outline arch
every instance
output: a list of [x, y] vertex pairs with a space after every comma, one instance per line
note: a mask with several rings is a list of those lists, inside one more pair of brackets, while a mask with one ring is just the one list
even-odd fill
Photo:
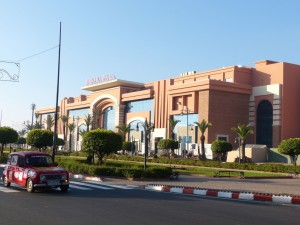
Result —
[[127, 125], [128, 125], [132, 122], [138, 120], [144, 122], [145, 122], [145, 118], [143, 117], [133, 117], [135, 118], [131, 118], [131, 119], [127, 121]]
[[272, 147], [273, 135], [273, 107], [271, 103], [267, 100], [263, 100], [258, 104], [256, 112], [256, 143], [259, 144], [264, 144], [268, 146], [268, 147]]
[[117, 97], [116, 99], [113, 95], [107, 94], [103, 94], [105, 95], [101, 95], [96, 98], [92, 103], [90, 107], [91, 110], [93, 110], [95, 104], [101, 100], [105, 99], [109, 99], [113, 100], [113, 101], [117, 107], [118, 103]]

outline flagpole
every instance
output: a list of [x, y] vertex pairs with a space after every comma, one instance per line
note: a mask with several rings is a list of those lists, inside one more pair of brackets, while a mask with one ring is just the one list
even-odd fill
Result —
[[57, 82], [56, 99], [55, 119], [54, 129], [53, 144], [53, 150], [52, 155], [53, 163], [55, 160], [55, 156], [57, 141], [57, 132], [58, 114], [58, 105], [59, 89], [60, 71], [60, 62], [61, 44], [61, 21], [60, 23], [59, 41], [59, 46], [58, 63], [58, 67]]

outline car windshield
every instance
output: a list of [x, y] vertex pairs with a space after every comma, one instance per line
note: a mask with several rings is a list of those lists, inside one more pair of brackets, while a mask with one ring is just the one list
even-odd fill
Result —
[[29, 165], [41, 167], [42, 166], [46, 166], [53, 165], [53, 162], [51, 156], [47, 155], [34, 155], [30, 156], [27, 156], [26, 159], [26, 164]]

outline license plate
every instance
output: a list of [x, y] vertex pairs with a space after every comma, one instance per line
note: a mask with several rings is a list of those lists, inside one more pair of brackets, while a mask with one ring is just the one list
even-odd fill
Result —
[[47, 182], [48, 186], [60, 185], [60, 181], [58, 180], [48, 180]]

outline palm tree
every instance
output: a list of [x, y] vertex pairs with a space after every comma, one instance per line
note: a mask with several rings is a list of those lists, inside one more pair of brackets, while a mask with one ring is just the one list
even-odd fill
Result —
[[72, 123], [68, 125], [69, 133], [69, 151], [71, 151], [72, 143], [72, 133], [75, 128], [75, 124], [73, 123]]
[[50, 115], [47, 115], [46, 123], [47, 127], [48, 128], [46, 129], [51, 131], [52, 127], [54, 126], [54, 122], [55, 122], [54, 116]]
[[123, 124], [119, 126], [116, 126], [117, 129], [119, 129], [119, 133], [122, 137], [122, 140], [125, 141], [127, 133], [128, 133], [132, 130], [134, 130], [130, 128], [130, 125], [127, 126], [126, 124]]
[[33, 126], [34, 110], [36, 109], [36, 104], [34, 103], [31, 104], [32, 115], [32, 119], [31, 126]]
[[63, 124], [63, 133], [64, 141], [66, 141], [66, 125], [69, 119], [67, 115], [63, 115], [59, 118], [62, 120]]
[[92, 116], [89, 114], [87, 115], [85, 115], [85, 119], [84, 119], [87, 129], [86, 131], [89, 132], [89, 129], [91, 124], [93, 120]]
[[36, 124], [39, 117], [40, 114], [36, 112], [35, 114]]
[[179, 124], [180, 120], [174, 120], [174, 119], [172, 116], [169, 120], [169, 124], [171, 137], [169, 138], [173, 138], [171, 139], [175, 140], [175, 136], [174, 129], [178, 122]]
[[[100, 109], [97, 108], [93, 110], [92, 126], [92, 129], [99, 128], [101, 128], [101, 122], [100, 124], [101, 116], [101, 115], [105, 114], [103, 113], [105, 112]], [[97, 121], [97, 125], [96, 123]]]
[[27, 130], [25, 129], [21, 129], [23, 130], [18, 131], [18, 133], [20, 137], [24, 137], [27, 132]]
[[232, 131], [236, 132], [236, 133], [239, 137], [241, 139], [242, 151], [242, 162], [245, 162], [245, 151], [246, 141], [245, 141], [248, 136], [254, 133], [253, 129], [248, 125], [244, 124], [238, 124], [238, 126], [236, 127], [231, 128]]
[[[210, 126], [212, 126], [212, 123], [207, 121], [204, 119], [200, 122], [202, 123], [194, 122], [198, 127], [200, 131], [201, 135], [200, 139], [201, 143], [201, 148], [202, 160], [206, 160], [205, 147], [204, 142], [205, 144], [205, 138], [204, 133], [205, 133], [207, 128]], [[200, 160], [201, 155], [200, 157], [199, 147], [198, 150], [198, 154]]]
[[43, 129], [44, 127], [42, 123], [38, 122], [37, 122], [33, 125], [33, 129]]

